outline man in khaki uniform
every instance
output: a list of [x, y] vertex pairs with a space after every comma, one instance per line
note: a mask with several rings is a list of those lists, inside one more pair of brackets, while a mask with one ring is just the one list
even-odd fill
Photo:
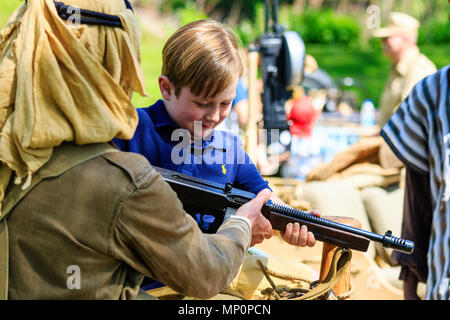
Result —
[[170, 187], [142, 156], [118, 151], [106, 142], [117, 136], [132, 138], [137, 122], [137, 115], [129, 99], [134, 91], [143, 94], [144, 83], [139, 58], [139, 32], [136, 19], [124, 0], [66, 0], [65, 4], [102, 13], [98, 16], [97, 26], [65, 22], [59, 14], [69, 11], [67, 7], [57, 7], [52, 0], [34, 0], [23, 4], [13, 15], [9, 24], [0, 34], [0, 110], [6, 111], [0, 113], [0, 299], [136, 299], [144, 275], [162, 281], [179, 293], [202, 298], [211, 297], [228, 285], [238, 272], [250, 244], [252, 233], [257, 243], [266, 237], [264, 230], [257, 230], [261, 207], [271, 194], [267, 191], [241, 208], [212, 235], [203, 235], [194, 219], [184, 212], [182, 205]]
[[389, 21], [386, 27], [378, 29], [373, 32], [373, 36], [382, 39], [383, 43], [384, 52], [393, 64], [389, 77], [381, 98], [380, 105], [380, 112], [379, 125], [382, 126], [386, 123], [400, 104], [407, 96], [415, 84], [426, 76], [435, 72], [436, 67], [425, 55], [421, 54], [417, 45], [418, 30], [420, 23], [414, 18], [406, 14], [398, 12], [392, 12], [389, 17]]
[[[238, 272], [251, 242], [259, 243], [273, 234], [270, 224], [260, 212], [262, 205], [269, 200], [271, 192], [265, 189], [222, 224], [216, 234], [203, 234], [194, 219], [186, 213], [172, 189], [142, 156], [132, 153], [120, 152], [108, 143], [114, 138], [131, 139], [138, 123], [137, 113], [130, 99], [135, 91], [145, 96], [139, 48], [140, 34], [138, 24], [127, 0], [65, 0], [64, 4], [46, 0], [35, 0], [24, 3], [12, 16], [6, 28], [0, 32], [0, 155], [0, 299], [136, 299], [144, 275], [162, 282], [181, 294], [206, 299], [217, 294], [231, 282]], [[70, 16], [70, 12], [86, 13], [82, 9], [89, 10], [89, 21]]]

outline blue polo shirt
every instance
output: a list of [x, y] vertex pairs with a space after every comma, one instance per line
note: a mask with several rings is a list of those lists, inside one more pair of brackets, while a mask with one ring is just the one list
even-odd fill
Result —
[[267, 182], [263, 178], [243, 148], [240, 137], [229, 132], [214, 130], [210, 136], [201, 141], [197, 141], [191, 144], [185, 129], [181, 129], [170, 117], [165, 107], [163, 100], [159, 100], [153, 105], [146, 108], [138, 108], [139, 123], [132, 140], [113, 139], [114, 143], [123, 151], [134, 152], [145, 156], [152, 165], [197, 177], [214, 181], [222, 184], [231, 183], [234, 187], [248, 191], [256, 194], [265, 188], [269, 188]]

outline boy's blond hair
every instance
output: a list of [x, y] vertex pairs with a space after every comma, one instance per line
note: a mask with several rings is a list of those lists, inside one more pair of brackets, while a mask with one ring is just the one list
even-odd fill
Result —
[[183, 85], [189, 87], [193, 94], [199, 96], [201, 95], [206, 98], [213, 97], [222, 92], [226, 88], [231, 85], [236, 76], [241, 77], [244, 71], [244, 65], [242, 57], [239, 51], [240, 40], [235, 33], [218, 22], [211, 20], [200, 20], [188, 24], [177, 30], [169, 39], [166, 43], [163, 49], [163, 59], [162, 74], [168, 77], [175, 87], [175, 93], [177, 97]]

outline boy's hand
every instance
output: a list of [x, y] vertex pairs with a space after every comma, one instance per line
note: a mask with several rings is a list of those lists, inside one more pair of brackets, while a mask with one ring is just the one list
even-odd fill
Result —
[[[306, 246], [313, 247], [316, 241], [313, 233], [308, 231], [307, 227], [305, 225], [301, 226], [297, 223], [290, 223], [286, 225], [285, 233], [282, 233], [282, 238], [288, 243], [295, 246], [299, 246], [303, 247]], [[320, 213], [314, 210], [310, 212], [310, 213], [320, 218]]]
[[264, 189], [253, 199], [240, 207], [235, 214], [239, 216], [244, 216], [250, 220], [252, 227], [252, 237], [250, 246], [260, 243], [265, 239], [272, 237], [273, 233], [271, 224], [261, 213], [261, 209], [264, 204], [269, 200], [271, 193], [270, 189]]

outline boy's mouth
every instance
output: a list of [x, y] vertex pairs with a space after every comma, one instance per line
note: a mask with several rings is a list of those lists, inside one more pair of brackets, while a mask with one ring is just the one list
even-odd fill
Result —
[[214, 125], [212, 124], [202, 124], [202, 128], [205, 129], [210, 129], [214, 127]]

